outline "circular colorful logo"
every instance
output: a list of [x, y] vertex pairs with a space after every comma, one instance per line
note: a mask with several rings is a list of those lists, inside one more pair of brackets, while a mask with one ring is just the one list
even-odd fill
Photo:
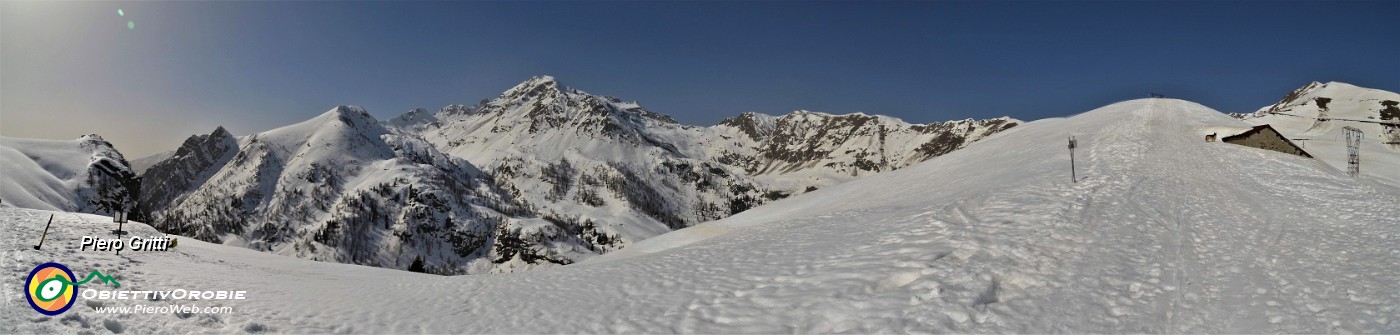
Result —
[[27, 279], [25, 286], [26, 298], [30, 305], [37, 311], [43, 314], [51, 316], [60, 314], [68, 310], [74, 304], [77, 293], [78, 287], [72, 284], [76, 278], [69, 268], [59, 263], [50, 262], [42, 264], [33, 269]]

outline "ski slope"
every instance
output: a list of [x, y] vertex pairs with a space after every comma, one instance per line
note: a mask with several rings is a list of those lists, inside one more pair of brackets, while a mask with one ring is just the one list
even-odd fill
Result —
[[[1124, 101], [1072, 117], [1032, 122], [923, 163], [782, 200], [721, 220], [662, 235], [584, 263], [513, 274], [444, 277], [358, 266], [316, 262], [182, 239], [177, 252], [70, 252], [78, 235], [106, 233], [110, 218], [59, 213], [43, 252], [29, 249], [49, 212], [1, 208], [5, 303], [0, 312], [0, 333], [152, 332], [517, 333], [652, 333], [1163, 332], [1400, 333], [1400, 188], [1351, 177], [1317, 160], [1201, 139], [1201, 129], [1246, 124], [1193, 102], [1165, 99]], [[29, 309], [16, 287], [34, 265], [57, 260], [82, 273], [97, 268], [117, 274], [126, 289], [248, 289], [248, 300], [190, 304], [234, 306], [233, 314], [96, 314], [90, 306], [150, 303], [139, 301], [81, 301], [61, 317], [45, 317]], [[1071, 183], [1064, 141], [1069, 134], [1079, 138], [1078, 183]], [[154, 232], [141, 224], [128, 224], [138, 236]]]

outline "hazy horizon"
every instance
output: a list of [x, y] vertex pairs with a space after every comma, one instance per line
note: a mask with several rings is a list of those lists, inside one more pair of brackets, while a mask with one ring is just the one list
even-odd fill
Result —
[[0, 4], [0, 136], [70, 140], [86, 133], [100, 134], [132, 159], [176, 148], [187, 137], [223, 126], [240, 136], [302, 121], [339, 105], [360, 105], [382, 121], [418, 107], [434, 110], [449, 104], [475, 104], [535, 75], [553, 75], [565, 86], [628, 100], [688, 124], [709, 125], [742, 112], [782, 114], [801, 109], [838, 114], [860, 112], [893, 116], [917, 123], [1006, 116], [1027, 120], [1069, 115], [1152, 92], [1197, 102], [1224, 112], [1251, 112], [1310, 82], [1336, 81], [1391, 91], [1400, 91], [1399, 35], [1388, 15], [1400, 10], [1397, 2], [1216, 2], [1120, 3], [1116, 2], [706, 3], [430, 3], [94, 2], [90, 3], [4, 2]]

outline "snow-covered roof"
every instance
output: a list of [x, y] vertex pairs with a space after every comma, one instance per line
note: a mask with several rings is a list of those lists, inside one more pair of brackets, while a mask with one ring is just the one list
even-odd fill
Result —
[[1223, 138], [1240, 134], [1250, 131], [1253, 127], [1244, 126], [1222, 125], [1213, 125], [1209, 126], [1203, 127], [1201, 133], [1204, 135], [1215, 135], [1219, 138]]
[[1271, 126], [1267, 124], [1262, 124], [1257, 126], [1249, 127], [1219, 126], [1207, 127], [1206, 135], [1215, 134], [1219, 140], [1223, 141], [1232, 137], [1243, 136], [1252, 133], [1258, 132], [1264, 129], [1272, 129], [1274, 133], [1279, 134], [1281, 140], [1294, 148], [1304, 156], [1310, 158], [1314, 157], [1300, 146], [1293, 142]]

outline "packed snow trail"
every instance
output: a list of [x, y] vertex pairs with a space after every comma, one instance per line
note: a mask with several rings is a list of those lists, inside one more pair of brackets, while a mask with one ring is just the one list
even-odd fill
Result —
[[[1036, 121], [930, 161], [769, 204], [729, 218], [661, 236], [591, 262], [519, 274], [443, 277], [289, 258], [182, 239], [178, 252], [105, 254], [69, 251], [79, 235], [105, 233], [104, 217], [84, 216], [85, 224], [60, 214], [43, 252], [25, 250], [42, 227], [42, 211], [2, 209], [7, 292], [0, 333], [46, 333], [118, 328], [129, 332], [369, 332], [597, 333], [1068, 332], [1233, 333], [1400, 332], [1400, 198], [1400, 189], [1347, 176], [1317, 160], [1201, 139], [1201, 128], [1241, 123], [1206, 107], [1180, 100], [1154, 99], [1122, 102], [1068, 118]], [[16, 288], [33, 266], [53, 259], [80, 271], [111, 268], [126, 289], [249, 289], [249, 300], [217, 303], [235, 307], [233, 315], [99, 314], [83, 306], [150, 303], [135, 301], [84, 301], [61, 317], [44, 317], [30, 310]], [[1067, 135], [1080, 139], [1079, 183], [1069, 183]], [[150, 230], [139, 224], [128, 224], [141, 235]]]

